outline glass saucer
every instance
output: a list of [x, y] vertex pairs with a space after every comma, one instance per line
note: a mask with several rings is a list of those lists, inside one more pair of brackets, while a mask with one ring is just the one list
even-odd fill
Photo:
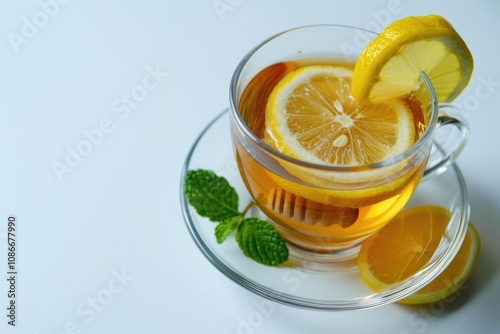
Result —
[[289, 245], [290, 253], [289, 265], [270, 267], [259, 264], [244, 256], [234, 239], [234, 233], [223, 244], [217, 244], [214, 233], [215, 224], [200, 216], [196, 212], [187, 202], [183, 193], [183, 183], [187, 171], [194, 169], [208, 169], [226, 178], [238, 193], [241, 209], [252, 200], [240, 178], [233, 152], [229, 129], [229, 118], [227, 110], [217, 116], [202, 132], [194, 143], [186, 159], [181, 178], [180, 192], [182, 209], [187, 227], [195, 243], [210, 262], [226, 276], [241, 286], [265, 298], [288, 305], [302, 308], [326, 310], [352, 310], [370, 308], [394, 302], [411, 294], [440, 274], [453, 258], [461, 245], [467, 229], [469, 217], [469, 207], [465, 182], [458, 167], [454, 164], [445, 172], [421, 183], [406, 208], [423, 205], [439, 205], [452, 212], [447, 231], [429, 264], [415, 275], [404, 281], [378, 292], [373, 291], [362, 281], [354, 259], [340, 263], [329, 263], [324, 256], [305, 254]]

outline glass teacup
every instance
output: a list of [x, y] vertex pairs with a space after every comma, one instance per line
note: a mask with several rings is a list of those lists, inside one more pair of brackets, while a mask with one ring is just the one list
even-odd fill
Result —
[[[404, 207], [423, 178], [442, 173], [454, 160], [466, 143], [468, 131], [466, 123], [458, 117], [450, 116], [443, 111], [449, 106], [439, 105], [432, 84], [424, 73], [416, 83], [414, 92], [404, 100], [414, 115], [417, 139], [411, 147], [401, 153], [379, 162], [362, 166], [335, 166], [301, 161], [282, 154], [268, 145], [263, 138], [264, 116], [267, 98], [275, 84], [293, 68], [311, 64], [339, 64], [345, 66], [353, 66], [366, 44], [375, 37], [375, 33], [353, 27], [333, 25], [317, 25], [292, 29], [271, 37], [257, 46], [246, 55], [235, 70], [230, 87], [230, 122], [232, 139], [239, 170], [246, 186], [257, 206], [287, 241], [301, 249], [322, 253], [334, 253], [343, 258], [356, 253], [361, 242], [388, 222]], [[455, 126], [457, 139], [436, 146], [435, 135], [436, 130], [447, 123]], [[430, 154], [437, 148], [440, 154]]]

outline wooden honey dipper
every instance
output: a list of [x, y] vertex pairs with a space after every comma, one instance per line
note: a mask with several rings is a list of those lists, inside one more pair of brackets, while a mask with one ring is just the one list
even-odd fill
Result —
[[267, 197], [267, 206], [277, 214], [282, 215], [286, 218], [291, 219], [297, 222], [302, 222], [308, 225], [314, 225], [318, 223], [326, 227], [336, 224], [344, 228], [351, 226], [357, 220], [359, 208], [348, 208], [340, 207], [319, 203], [294, 194], [279, 187], [270, 190]]

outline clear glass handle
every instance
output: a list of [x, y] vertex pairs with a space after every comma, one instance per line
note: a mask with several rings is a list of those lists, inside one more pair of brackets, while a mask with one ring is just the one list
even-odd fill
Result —
[[440, 103], [439, 108], [440, 112], [432, 149], [427, 167], [424, 173], [423, 180], [440, 174], [447, 170], [450, 165], [454, 162], [465, 146], [469, 137], [469, 126], [462, 113], [459, 109], [450, 104]]

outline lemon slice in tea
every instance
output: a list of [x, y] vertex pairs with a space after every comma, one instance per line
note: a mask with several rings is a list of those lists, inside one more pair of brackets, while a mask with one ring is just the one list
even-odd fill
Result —
[[[265, 139], [268, 144], [282, 153], [299, 160], [326, 166], [364, 166], [383, 161], [408, 149], [415, 142], [415, 128], [412, 111], [401, 99], [374, 104], [368, 101], [364, 103], [355, 102], [349, 91], [353, 73], [348, 67], [325, 65], [313, 65], [302, 67], [288, 74], [274, 88], [268, 100], [265, 119]], [[277, 176], [270, 176], [282, 187], [291, 192], [318, 202], [335, 206], [354, 207], [369, 205], [394, 195], [404, 186], [407, 178], [399, 178], [378, 187], [345, 191], [310, 188]], [[317, 177], [336, 182], [370, 182], [370, 177], [375, 177], [368, 173], [324, 173], [282, 162], [283, 167], [296, 177], [304, 181], [311, 181]], [[361, 181], [362, 176], [369, 179]], [[389, 175], [391, 171], [384, 171]]]
[[414, 132], [413, 117], [410, 110], [403, 102], [396, 100], [382, 104], [362, 103], [355, 103], [350, 93], [352, 71], [345, 68], [325, 65], [313, 65], [302, 67], [286, 76], [274, 89], [269, 98], [266, 110], [266, 135], [269, 143], [283, 153], [302, 161], [338, 166], [347, 166], [366, 165], [381, 161], [402, 152], [414, 143]]

